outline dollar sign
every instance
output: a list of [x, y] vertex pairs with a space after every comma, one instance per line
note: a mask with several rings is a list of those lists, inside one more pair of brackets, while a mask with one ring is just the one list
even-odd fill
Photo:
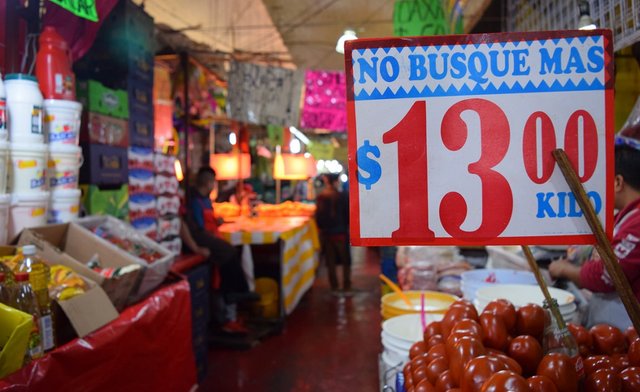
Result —
[[[379, 148], [375, 145], [371, 145], [369, 140], [365, 140], [363, 145], [357, 149], [357, 163], [360, 170], [358, 172], [358, 181], [366, 186], [366, 190], [370, 190], [372, 185], [378, 182], [381, 176], [381, 168], [380, 164], [369, 156], [370, 154], [379, 159], [381, 155]], [[368, 173], [368, 177], [364, 177], [361, 173], [362, 170]]]

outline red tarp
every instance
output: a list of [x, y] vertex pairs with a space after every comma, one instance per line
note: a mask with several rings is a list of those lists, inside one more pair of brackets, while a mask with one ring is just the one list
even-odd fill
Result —
[[196, 383], [196, 369], [192, 347], [191, 312], [189, 285], [185, 279], [157, 290], [147, 299], [124, 310], [118, 319], [82, 339], [76, 339], [46, 355], [42, 358], [0, 381], [0, 391], [63, 391], [67, 392], [78, 391], [189, 391]]

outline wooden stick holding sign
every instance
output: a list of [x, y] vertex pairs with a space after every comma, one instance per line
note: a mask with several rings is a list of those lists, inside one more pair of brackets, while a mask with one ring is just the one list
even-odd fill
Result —
[[523, 245], [522, 248], [531, 269], [541, 290], [554, 318], [555, 318], [560, 329], [564, 329], [566, 325], [563, 317], [556, 302], [552, 300], [552, 298], [549, 292], [546, 282], [543, 277], [541, 273], [538, 265], [528, 245]]
[[616, 290], [619, 295], [636, 330], [640, 332], [640, 304], [635, 296], [627, 279], [622, 270], [614, 253], [611, 245], [603, 229], [595, 211], [587, 196], [587, 195], [564, 150], [560, 149], [553, 150], [553, 155], [584, 214], [589, 225], [596, 238], [597, 243], [595, 246], [611, 279]]

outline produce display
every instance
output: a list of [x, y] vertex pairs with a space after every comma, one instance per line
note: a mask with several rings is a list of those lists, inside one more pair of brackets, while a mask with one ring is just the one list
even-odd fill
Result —
[[50, 270], [51, 278], [48, 287], [50, 297], [59, 301], [63, 301], [84, 293], [88, 287], [82, 277], [66, 266], [60, 265], [53, 265]]
[[[315, 205], [298, 202], [286, 201], [279, 204], [258, 204], [254, 206], [254, 211], [257, 216], [264, 217], [279, 217], [302, 216], [313, 216], [315, 212]], [[221, 203], [213, 203], [214, 213], [217, 218], [226, 219], [250, 215], [250, 207], [247, 205], [240, 206], [234, 203], [226, 202]]]
[[407, 392], [446, 392], [450, 391], [471, 392], [495, 392], [500, 391], [523, 392], [617, 392], [640, 391], [640, 340], [633, 327], [623, 332], [614, 327], [602, 324], [594, 326], [590, 330], [570, 323], [568, 327], [581, 352], [573, 358], [561, 352], [543, 352], [544, 340], [547, 312], [539, 305], [531, 304], [516, 309], [508, 300], [500, 299], [491, 302], [480, 315], [474, 306], [466, 300], [459, 300], [452, 304], [441, 321], [432, 322], [424, 328], [423, 340], [413, 344], [409, 353], [410, 360], [403, 368], [404, 387]]
[[123, 250], [131, 254], [144, 260], [150, 264], [165, 256], [157, 250], [150, 246], [138, 236], [126, 236], [122, 234], [127, 232], [125, 230], [120, 230], [113, 224], [109, 221], [105, 221], [105, 223], [91, 229], [94, 234], [108, 241]]

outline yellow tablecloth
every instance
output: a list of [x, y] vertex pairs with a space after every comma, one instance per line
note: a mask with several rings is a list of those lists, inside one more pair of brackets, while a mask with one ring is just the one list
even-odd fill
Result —
[[223, 238], [233, 245], [272, 244], [282, 240], [281, 258], [281, 292], [284, 299], [283, 303], [286, 314], [290, 314], [306, 291], [310, 288], [314, 281], [316, 268], [318, 263], [320, 246], [317, 228], [314, 220], [309, 217], [270, 217], [248, 218], [241, 217], [237, 221], [223, 224], [220, 228], [220, 233]]

